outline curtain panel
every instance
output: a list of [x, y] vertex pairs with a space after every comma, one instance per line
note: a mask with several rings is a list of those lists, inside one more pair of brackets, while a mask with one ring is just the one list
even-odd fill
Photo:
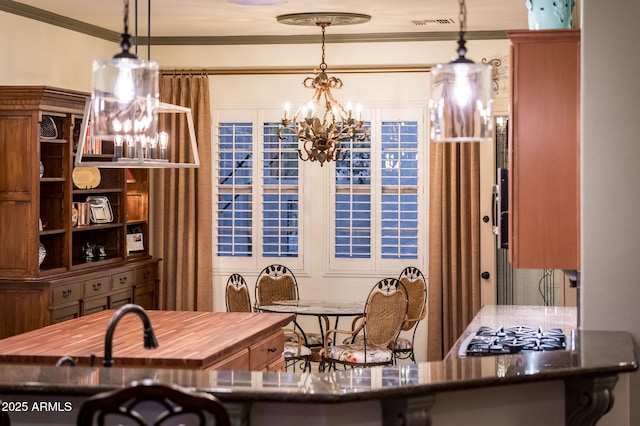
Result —
[[[153, 231], [151, 246], [153, 255], [162, 259], [160, 266], [160, 309], [175, 310], [194, 310], [209, 311], [213, 310], [212, 260], [211, 131], [209, 81], [206, 76], [181, 76], [162, 76], [160, 80], [160, 101], [191, 108], [193, 117], [200, 161], [200, 168], [164, 169], [152, 169], [151, 188], [151, 223]], [[159, 114], [159, 131], [166, 131], [169, 135], [169, 159], [178, 162], [192, 162], [191, 144], [185, 114]]]
[[430, 147], [430, 169], [429, 256], [428, 335], [427, 361], [435, 361], [443, 359], [480, 308], [480, 268], [479, 143], [432, 143]]

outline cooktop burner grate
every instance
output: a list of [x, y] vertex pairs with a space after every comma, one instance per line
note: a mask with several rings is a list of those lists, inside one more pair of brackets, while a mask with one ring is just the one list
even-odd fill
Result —
[[536, 328], [521, 326], [514, 326], [512, 327], [501, 327], [493, 329], [489, 327], [480, 327], [476, 333], [468, 338], [463, 345], [464, 354], [470, 356], [480, 356], [556, 350], [566, 349], [566, 337], [562, 329], [558, 328], [552, 328], [546, 331], [541, 328]]

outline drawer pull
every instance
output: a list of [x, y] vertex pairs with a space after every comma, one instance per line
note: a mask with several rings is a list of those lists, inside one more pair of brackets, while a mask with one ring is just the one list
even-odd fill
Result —
[[101, 283], [97, 283], [93, 284], [93, 291], [96, 292], [94, 291], [99, 291], [101, 288]]
[[151, 276], [151, 272], [147, 270], [148, 271], [144, 271], [144, 278], [145, 280], [149, 278]]
[[63, 290], [62, 293], [63, 298], [67, 298], [71, 296], [72, 292], [72, 290]]
[[277, 347], [270, 347], [272, 348], [268, 348], [268, 352], [273, 353], [277, 351]]
[[127, 282], [127, 277], [120, 277], [119, 280], [120, 284], [126, 284]]

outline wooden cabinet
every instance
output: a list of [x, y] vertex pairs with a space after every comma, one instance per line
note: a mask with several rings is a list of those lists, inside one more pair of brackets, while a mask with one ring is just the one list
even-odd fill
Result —
[[[54, 278], [29, 281], [18, 281], [0, 280], [0, 304], [3, 308], [0, 314], [0, 339], [108, 309], [116, 309], [124, 304], [136, 301], [136, 292], [140, 287], [146, 290], [144, 309], [157, 309], [157, 272], [158, 258], [134, 261], [115, 267]], [[153, 272], [145, 281], [137, 281], [137, 277], [144, 277], [135, 272], [140, 269]]]
[[507, 31], [511, 44], [511, 110], [509, 150], [509, 253], [512, 264], [518, 268], [555, 269], [580, 269], [580, 184], [579, 148], [580, 74], [580, 30], [542, 30], [538, 31]]
[[[18, 308], [11, 305], [0, 314], [0, 337], [29, 330], [35, 327], [72, 318], [109, 307], [114, 307], [134, 301], [134, 277], [137, 266], [156, 268], [157, 264], [149, 261], [148, 244], [148, 171], [144, 169], [77, 169], [74, 180], [74, 159], [80, 136], [84, 107], [89, 94], [44, 86], [0, 86], [0, 237], [4, 243], [0, 246], [0, 293], [0, 300], [16, 300], [14, 292], [25, 294], [26, 290], [20, 283], [33, 287], [19, 304], [20, 308], [42, 310], [32, 319], [20, 314], [15, 318], [8, 319]], [[108, 210], [90, 210], [90, 221], [82, 226], [74, 221], [75, 208], [90, 198], [108, 199]], [[157, 271], [153, 278], [140, 283], [146, 284], [144, 294], [146, 307], [155, 306]], [[100, 153], [84, 154], [96, 161], [111, 161], [114, 149], [105, 144]], [[112, 272], [121, 269], [125, 281], [117, 292]], [[91, 173], [93, 177], [89, 185], [80, 184], [80, 172]], [[135, 235], [136, 245], [127, 242], [135, 240], [127, 235]]]

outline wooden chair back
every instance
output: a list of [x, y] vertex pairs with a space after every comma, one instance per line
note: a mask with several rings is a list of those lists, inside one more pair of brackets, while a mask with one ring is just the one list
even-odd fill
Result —
[[[3, 410], [0, 410], [0, 426], [10, 426], [10, 418], [8, 412]], [[0, 398], [0, 403], [2, 403], [2, 401]]]
[[228, 278], [226, 286], [225, 295], [226, 306], [227, 312], [252, 312], [252, 308], [249, 290], [246, 281], [240, 274], [234, 273]]
[[140, 426], [167, 426], [179, 424], [205, 426], [230, 426], [230, 419], [227, 410], [217, 398], [205, 393], [193, 392], [175, 385], [167, 385], [147, 380], [142, 382], [134, 382], [130, 386], [120, 389], [95, 395], [87, 400], [81, 405], [77, 419], [77, 426], [83, 426], [121, 424], [128, 424]]
[[255, 290], [255, 298], [256, 306], [269, 305], [275, 301], [284, 300], [295, 300], [299, 298], [298, 288], [296, 279], [293, 273], [285, 266], [278, 264], [272, 264], [263, 269], [257, 278]]
[[416, 267], [408, 266], [400, 274], [399, 279], [402, 283], [407, 294], [408, 304], [407, 320], [402, 324], [402, 330], [407, 331], [412, 329], [420, 320], [424, 319], [426, 313], [427, 291], [427, 283], [425, 278], [421, 271]]
[[407, 296], [402, 284], [398, 279], [392, 278], [386, 278], [379, 281], [372, 289], [367, 299], [365, 307], [365, 317], [364, 334], [367, 342], [374, 345], [381, 346], [386, 346], [395, 341], [407, 316], [408, 304]]

